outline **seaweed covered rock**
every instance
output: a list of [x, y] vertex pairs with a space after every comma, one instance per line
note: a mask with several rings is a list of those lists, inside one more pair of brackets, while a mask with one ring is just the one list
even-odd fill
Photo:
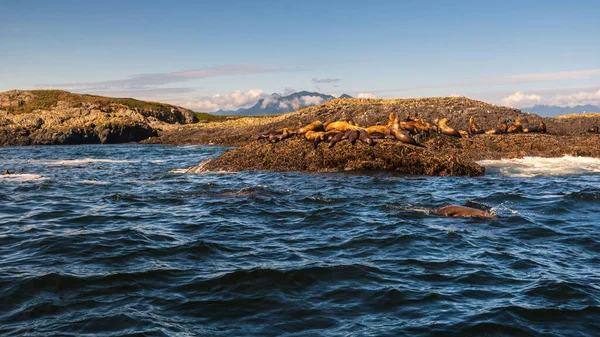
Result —
[[477, 176], [484, 174], [484, 168], [471, 161], [461, 159], [458, 156], [432, 152], [426, 149], [403, 144], [395, 141], [380, 141], [375, 147], [360, 143], [353, 146], [348, 142], [341, 142], [333, 148], [329, 148], [322, 144], [315, 149], [312, 144], [302, 139], [294, 138], [273, 144], [267, 142], [255, 141], [241, 147], [229, 151], [217, 158], [210, 159], [195, 167], [190, 168], [189, 172], [198, 173], [216, 171], [226, 171], [233, 172], [249, 170], [278, 171], [325, 172], [346, 171], [388, 171], [406, 174], [441, 176]]

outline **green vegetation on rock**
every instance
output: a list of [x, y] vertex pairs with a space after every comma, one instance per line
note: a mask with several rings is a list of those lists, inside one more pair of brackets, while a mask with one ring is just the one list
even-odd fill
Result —
[[17, 114], [31, 113], [40, 110], [40, 111], [52, 109], [57, 107], [58, 102], [64, 102], [72, 107], [82, 107], [89, 104], [94, 104], [103, 109], [110, 109], [111, 104], [117, 104], [124, 105], [132, 109], [141, 110], [146, 110], [165, 113], [170, 111], [172, 106], [162, 103], [141, 101], [131, 98], [115, 98], [92, 95], [84, 94], [76, 94], [60, 90], [33, 90], [29, 92], [33, 95], [20, 100], [17, 105], [14, 105], [4, 108], [8, 113]]

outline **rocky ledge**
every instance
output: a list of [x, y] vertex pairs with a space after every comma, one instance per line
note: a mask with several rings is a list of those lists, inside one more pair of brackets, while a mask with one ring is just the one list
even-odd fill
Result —
[[0, 145], [51, 145], [137, 142], [158, 136], [160, 131], [185, 124], [195, 123], [197, 119], [193, 112], [183, 108], [161, 103], [147, 102], [126, 98], [112, 98], [99, 96], [78, 94], [57, 90], [34, 90], [30, 91], [15, 90], [0, 93]]
[[227, 152], [217, 158], [210, 159], [197, 166], [190, 168], [189, 173], [198, 173], [218, 171], [236, 172], [249, 170], [272, 171], [330, 172], [343, 171], [388, 171], [405, 174], [441, 176], [478, 176], [484, 174], [484, 168], [472, 161], [462, 159], [456, 155], [433, 152], [429, 150], [388, 140], [381, 140], [374, 147], [359, 142], [354, 146], [347, 142], [341, 142], [331, 149], [322, 144], [315, 149], [312, 144], [302, 139], [293, 138], [275, 144], [262, 141], [254, 141], [243, 146]]

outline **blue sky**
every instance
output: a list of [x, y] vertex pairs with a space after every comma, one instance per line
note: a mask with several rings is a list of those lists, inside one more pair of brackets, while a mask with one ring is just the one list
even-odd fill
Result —
[[15, 89], [55, 88], [113, 96], [123, 96], [175, 103], [203, 111], [248, 106], [266, 94], [305, 90], [334, 94], [384, 98], [462, 95], [495, 103], [521, 107], [538, 103], [563, 105], [600, 104], [600, 1], [324, 1], [75, 1], [0, 0], [0, 91]]

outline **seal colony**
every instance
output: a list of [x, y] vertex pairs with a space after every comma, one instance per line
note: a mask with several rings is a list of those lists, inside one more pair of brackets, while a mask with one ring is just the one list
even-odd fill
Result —
[[261, 140], [266, 139], [273, 144], [294, 136], [301, 136], [306, 140], [312, 142], [315, 149], [321, 142], [327, 142], [330, 149], [343, 140], [348, 140], [353, 146], [359, 141], [370, 146], [376, 145], [375, 139], [385, 139], [396, 140], [409, 145], [425, 148], [427, 147], [419, 142], [412, 136], [420, 133], [429, 134], [433, 132], [456, 138], [469, 137], [481, 134], [546, 133], [546, 124], [541, 120], [538, 126], [524, 127], [519, 117], [509, 127], [505, 121], [496, 128], [485, 130], [476, 123], [474, 117], [470, 117], [468, 130], [458, 130], [448, 125], [449, 119], [445, 117], [441, 119], [434, 120], [433, 124], [423, 119], [409, 117], [402, 121], [392, 111], [386, 125], [377, 124], [372, 126], [362, 127], [350, 119], [346, 120], [329, 121], [325, 123], [318, 120], [298, 128], [284, 128], [273, 132], [260, 134], [256, 139]]

